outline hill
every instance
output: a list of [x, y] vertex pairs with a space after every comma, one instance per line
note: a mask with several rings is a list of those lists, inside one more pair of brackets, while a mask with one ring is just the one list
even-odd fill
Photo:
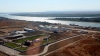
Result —
[[38, 17], [100, 17], [100, 11], [51, 11], [47, 12], [28, 12], [18, 13], [14, 13], [10, 15], [24, 16]]

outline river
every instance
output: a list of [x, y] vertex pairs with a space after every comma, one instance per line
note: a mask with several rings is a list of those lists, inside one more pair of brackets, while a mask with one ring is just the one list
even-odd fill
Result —
[[47, 20], [49, 19], [53, 19], [55, 17], [34, 17], [22, 16], [16, 16], [5, 14], [0, 14], [0, 16], [6, 17], [12, 19], [24, 20], [31, 21], [39, 21], [43, 22], [46, 21], [44, 22], [55, 23], [59, 23], [68, 25], [71, 24], [69, 23], [78, 25], [83, 26], [89, 26], [96, 27], [100, 27], [100, 23], [92, 22], [83, 22], [71, 21], [67, 21], [55, 20]]

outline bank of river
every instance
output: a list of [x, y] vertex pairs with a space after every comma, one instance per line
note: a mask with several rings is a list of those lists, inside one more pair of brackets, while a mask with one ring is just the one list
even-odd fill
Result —
[[31, 21], [39, 21], [43, 22], [46, 21], [44, 22], [55, 23], [59, 23], [69, 25], [70, 23], [82, 26], [89, 26], [96, 27], [100, 27], [100, 23], [92, 22], [83, 22], [71, 21], [67, 21], [55, 20], [49, 20], [47, 19], [52, 19], [56, 17], [34, 17], [22, 16], [16, 16], [5, 14], [7, 15], [3, 14], [1, 15], [0, 16], [6, 17], [12, 19], [24, 20]]

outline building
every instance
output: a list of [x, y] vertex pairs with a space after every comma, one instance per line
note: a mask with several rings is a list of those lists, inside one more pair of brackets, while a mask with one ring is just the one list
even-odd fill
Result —
[[83, 34], [87, 34], [88, 32], [83, 30], [82, 28], [79, 32]]
[[11, 37], [13, 37], [17, 38], [25, 36], [22, 34], [16, 34]]
[[28, 32], [26, 31], [17, 31], [14, 33], [19, 34], [23, 34]]
[[25, 47], [26, 46], [30, 46], [32, 42], [33, 41], [28, 40], [24, 42]]
[[28, 28], [24, 28], [24, 31], [30, 32], [34, 32], [35, 30]]
[[4, 44], [4, 40], [0, 39], [0, 44], [3, 45]]
[[58, 31], [60, 29], [57, 27], [53, 27], [53, 31]]
[[52, 26], [48, 26], [47, 28], [46, 26], [46, 30], [52, 30]]
[[44, 29], [46, 27], [42, 25], [39, 25], [40, 30], [41, 29]]
[[66, 28], [65, 27], [61, 27], [62, 32], [63, 31], [66, 31]]

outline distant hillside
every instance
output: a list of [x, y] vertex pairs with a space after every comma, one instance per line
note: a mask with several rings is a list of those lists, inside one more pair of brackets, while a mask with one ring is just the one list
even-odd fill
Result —
[[9, 19], [4, 17], [0, 17], [0, 20], [9, 20]]
[[53, 11], [49, 12], [31, 12], [19, 13], [15, 13], [10, 15], [24, 16], [38, 17], [100, 17], [100, 11], [80, 11], [82, 12], [78, 11], [70, 11], [72, 12], [68, 11], [70, 12], [62, 11], [58, 12], [56, 11]]
[[83, 18], [56, 18], [53, 20], [58, 20], [71, 21], [77, 21], [90, 22], [100, 22], [100, 17], [92, 18], [87, 18], [81, 17]]

